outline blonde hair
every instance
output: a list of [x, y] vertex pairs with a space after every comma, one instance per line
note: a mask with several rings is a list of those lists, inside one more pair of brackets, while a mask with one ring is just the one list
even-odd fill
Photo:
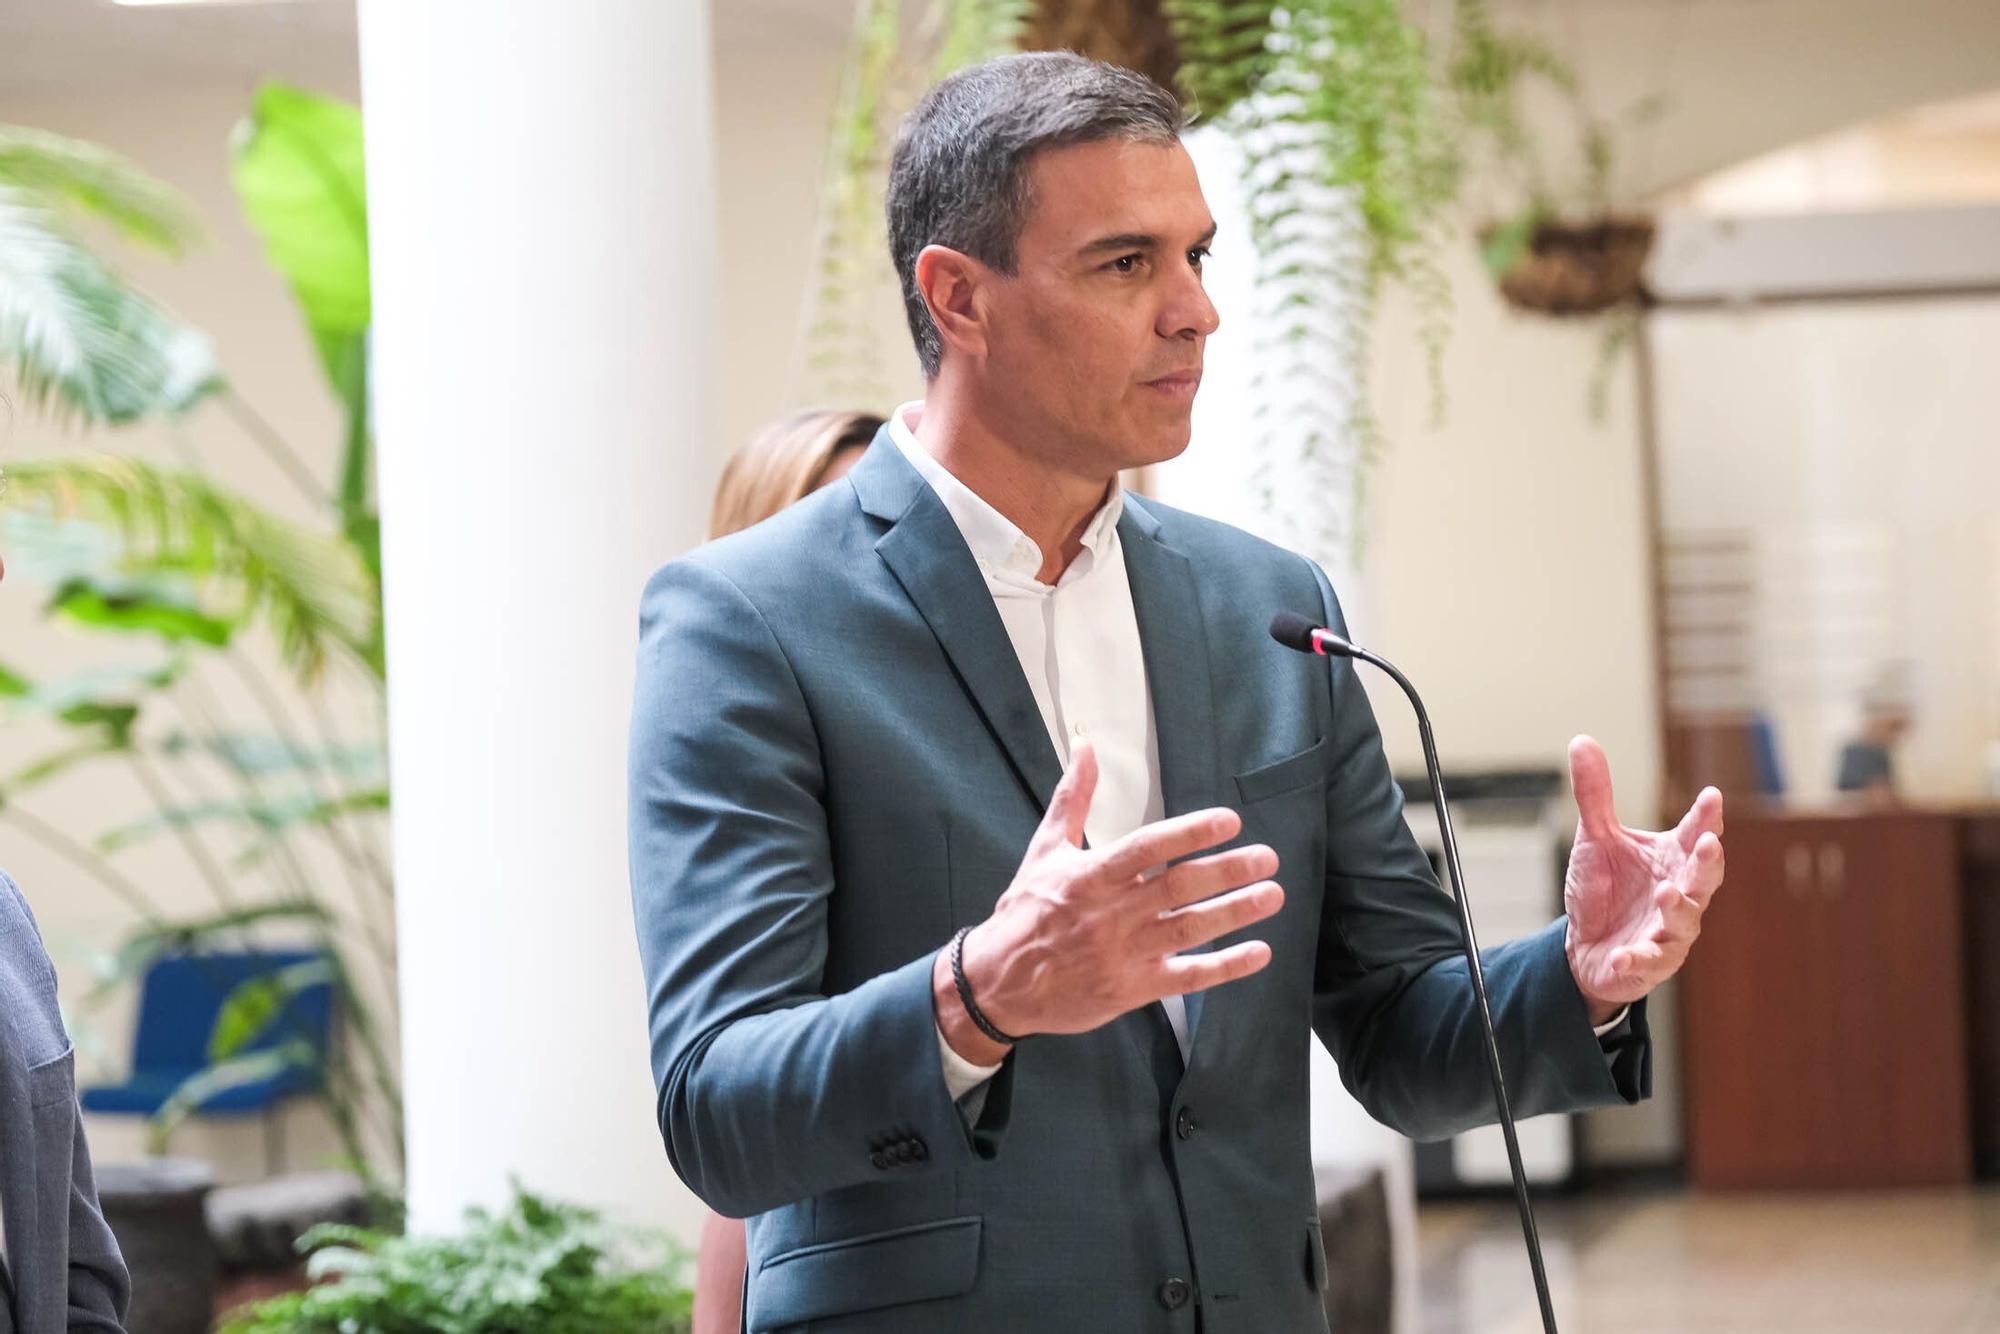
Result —
[[729, 458], [718, 485], [707, 536], [712, 539], [746, 528], [772, 515], [816, 489], [841, 450], [868, 445], [886, 419], [873, 414], [852, 410], [806, 409], [765, 426]]

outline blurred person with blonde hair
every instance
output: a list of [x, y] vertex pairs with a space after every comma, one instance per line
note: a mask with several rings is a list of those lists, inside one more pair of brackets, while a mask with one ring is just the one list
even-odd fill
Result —
[[729, 458], [718, 484], [707, 535], [712, 540], [756, 524], [806, 495], [841, 478], [854, 466], [884, 420], [866, 412], [834, 409], [805, 409], [766, 425]]
[[[730, 456], [718, 484], [708, 531], [711, 540], [754, 525], [810, 493], [840, 479], [855, 465], [885, 419], [865, 412], [834, 409], [805, 409], [770, 423]], [[712, 1213], [706, 1219], [698, 1253], [692, 1334], [737, 1334], [741, 1327], [743, 1290], [746, 1273], [746, 1242], [743, 1221]]]

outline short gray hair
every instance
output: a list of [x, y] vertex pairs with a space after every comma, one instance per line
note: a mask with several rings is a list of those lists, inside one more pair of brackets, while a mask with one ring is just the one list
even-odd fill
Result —
[[1165, 145], [1175, 143], [1188, 120], [1173, 94], [1142, 74], [1066, 51], [1008, 54], [959, 70], [932, 87], [902, 122], [893, 150], [886, 192], [887, 236], [924, 378], [937, 376], [943, 345], [915, 279], [916, 258], [927, 245], [939, 244], [968, 255], [1000, 273], [1014, 275], [1017, 243], [1033, 204], [1027, 168], [1040, 150], [1114, 139]]

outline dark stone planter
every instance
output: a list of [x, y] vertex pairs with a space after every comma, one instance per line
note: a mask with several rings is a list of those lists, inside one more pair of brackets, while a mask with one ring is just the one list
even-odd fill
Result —
[[96, 1176], [101, 1205], [133, 1277], [133, 1299], [126, 1327], [149, 1334], [206, 1334], [212, 1325], [218, 1278], [217, 1253], [206, 1223], [205, 1200], [214, 1184], [213, 1172], [205, 1163], [187, 1159], [160, 1158], [99, 1165]]
[[1394, 1272], [1393, 1243], [1386, 1176], [1379, 1168], [1320, 1169], [1315, 1176], [1328, 1279], [1322, 1298], [1330, 1329], [1337, 1334], [1389, 1334], [1393, 1326]]

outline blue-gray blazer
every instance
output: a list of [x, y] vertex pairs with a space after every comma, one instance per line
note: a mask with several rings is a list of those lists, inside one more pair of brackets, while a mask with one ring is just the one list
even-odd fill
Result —
[[55, 975], [27, 901], [13, 881], [0, 871], [0, 1217], [4, 1217], [5, 1261], [0, 1263], [0, 1331], [40, 1334], [80, 1331], [113, 1334], [121, 1329], [130, 1294], [128, 1273], [117, 1244], [99, 1209], [74, 1086], [73, 1055], [57, 1009]]
[[[751, 1331], [1323, 1331], [1324, 1264], [1309, 1157], [1307, 1046], [1316, 1033], [1357, 1100], [1388, 1126], [1426, 1140], [1495, 1119], [1454, 906], [1407, 828], [1370, 706], [1348, 662], [1307, 658], [1271, 641], [1269, 617], [1287, 607], [1343, 631], [1337, 599], [1314, 563], [1224, 525], [1130, 496], [1119, 527], [1155, 709], [1166, 812], [1229, 804], [1244, 816], [1241, 838], [1276, 848], [1288, 898], [1279, 914], [1219, 940], [1268, 939], [1274, 955], [1261, 972], [1188, 999], [1193, 1048], [1185, 1067], [1157, 1003], [1084, 1034], [1030, 1037], [1010, 1053], [971, 1123], [947, 1092], [934, 1033], [932, 959], [958, 926], [982, 921], [1011, 881], [1061, 766], [983, 578], [947, 510], [882, 431], [850, 475], [763, 523], [672, 560], [645, 587], [630, 757], [630, 853], [635, 917], [647, 984], [658, 1121], [674, 1171], [714, 1210], [749, 1219], [745, 1328]], [[1566, 965], [1561, 920], [1481, 956], [1516, 1115], [1634, 1102], [1651, 1091], [1644, 1005], [1635, 1007], [1632, 1039], [1606, 1059]]]

